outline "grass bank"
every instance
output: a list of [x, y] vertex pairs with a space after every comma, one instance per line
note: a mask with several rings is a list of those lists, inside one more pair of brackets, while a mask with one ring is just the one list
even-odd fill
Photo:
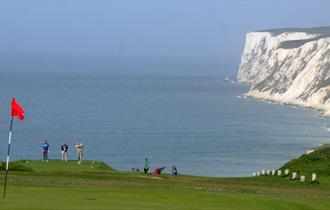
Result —
[[[92, 161], [86, 161], [79, 165], [75, 161], [63, 162], [56, 160], [51, 160], [47, 163], [28, 160], [30, 161], [18, 161], [11, 164], [16, 170], [10, 171], [6, 199], [0, 199], [0, 210], [46, 210], [65, 209], [69, 210], [94, 209], [183, 209], [233, 209], [238, 210], [279, 209], [294, 210], [329, 209], [330, 203], [330, 179], [328, 175], [320, 176], [320, 184], [302, 183], [279, 177], [268, 176], [241, 178], [216, 178], [189, 176], [183, 176], [173, 177], [166, 174], [154, 177], [140, 173], [120, 172], [113, 169], [102, 162]], [[4, 179], [4, 171], [1, 171], [1, 179]]]

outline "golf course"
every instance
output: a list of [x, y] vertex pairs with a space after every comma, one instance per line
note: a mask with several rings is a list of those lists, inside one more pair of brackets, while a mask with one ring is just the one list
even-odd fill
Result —
[[[129, 172], [117, 171], [104, 163], [96, 161], [85, 161], [78, 165], [76, 161], [61, 162], [60, 160], [52, 160], [45, 162], [38, 160], [23, 160], [12, 162], [10, 164], [6, 197], [0, 201], [0, 210], [46, 210], [65, 209], [69, 210], [80, 209], [174, 209], [215, 209], [256, 210], [261, 209], [274, 210], [278, 209], [293, 210], [329, 209], [330, 203], [330, 149], [323, 149], [309, 155], [305, 155], [289, 162], [283, 166], [297, 171], [301, 174], [306, 173], [306, 182], [302, 183], [298, 180], [290, 180], [290, 177], [266, 176], [239, 178], [217, 178], [182, 175], [174, 177], [168, 174], [162, 174], [158, 176], [152, 176], [139, 172]], [[309, 172], [315, 170], [318, 174], [318, 182], [311, 183]], [[1, 164], [1, 179], [4, 180], [5, 170], [5, 163]], [[3, 191], [3, 181], [1, 187]]]

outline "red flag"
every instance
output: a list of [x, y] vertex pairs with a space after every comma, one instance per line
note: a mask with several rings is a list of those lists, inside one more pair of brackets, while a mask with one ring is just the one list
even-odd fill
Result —
[[11, 102], [11, 116], [13, 117], [17, 116], [19, 120], [23, 120], [24, 118], [24, 113], [25, 113], [21, 106], [16, 102], [15, 98], [13, 98]]

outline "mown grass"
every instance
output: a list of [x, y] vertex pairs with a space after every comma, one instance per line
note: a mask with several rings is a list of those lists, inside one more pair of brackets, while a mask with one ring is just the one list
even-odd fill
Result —
[[[56, 160], [51, 160], [47, 163], [39, 161], [15, 161], [16, 167], [22, 167], [29, 170], [9, 171], [9, 178], [7, 195], [6, 199], [0, 199], [0, 209], [6, 210], [19, 209], [25, 210], [82, 209], [178, 209], [240, 209], [244, 210], [265, 209], [269, 210], [276, 209], [300, 210], [321, 209], [329, 209], [330, 203], [330, 187], [329, 176], [321, 176], [319, 184], [302, 183], [279, 177], [220, 178], [184, 176], [173, 177], [169, 175], [164, 175], [153, 177], [140, 173], [118, 172], [101, 162], [93, 161], [86, 161], [79, 165], [75, 161], [63, 162]], [[2, 180], [4, 172], [0, 171]]]

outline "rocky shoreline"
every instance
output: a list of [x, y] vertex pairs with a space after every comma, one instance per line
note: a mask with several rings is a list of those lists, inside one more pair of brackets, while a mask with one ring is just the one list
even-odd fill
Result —
[[247, 92], [239, 96], [241, 98], [252, 100], [262, 101], [265, 102], [273, 104], [281, 105], [285, 106], [289, 106], [295, 108], [305, 110], [309, 110], [314, 111], [317, 113], [319, 113], [318, 117], [330, 118], [330, 113], [325, 112], [323, 109], [303, 105], [299, 104], [292, 102], [294, 103], [280, 102], [282, 101], [273, 100], [267, 97], [262, 97], [251, 94], [251, 92]]

